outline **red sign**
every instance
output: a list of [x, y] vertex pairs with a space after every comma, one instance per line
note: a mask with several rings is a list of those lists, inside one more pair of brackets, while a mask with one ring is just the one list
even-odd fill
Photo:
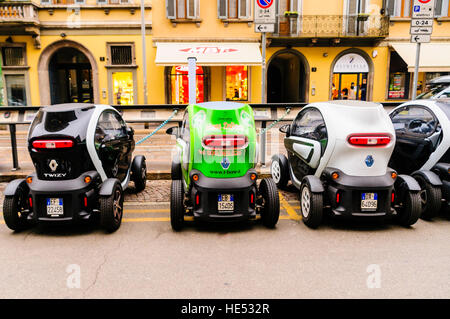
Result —
[[226, 53], [235, 52], [239, 51], [237, 49], [220, 47], [194, 47], [192, 48], [180, 49], [180, 51], [193, 54], [221, 54]]
[[270, 7], [273, 3], [273, 0], [257, 0], [257, 2], [258, 6], [262, 8], [262, 9], [266, 9]]
[[418, 0], [420, 3], [425, 4], [429, 3], [431, 0]]

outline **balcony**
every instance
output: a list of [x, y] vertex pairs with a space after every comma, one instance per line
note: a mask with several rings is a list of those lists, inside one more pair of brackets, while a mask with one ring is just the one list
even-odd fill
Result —
[[26, 34], [35, 36], [39, 36], [39, 27], [40, 23], [38, 15], [38, 8], [36, 4], [28, 1], [8, 1], [0, 3], [0, 35], [21, 35]]
[[322, 15], [284, 16], [280, 16], [275, 27], [275, 32], [272, 36], [272, 43], [277, 42], [298, 44], [299, 42], [317, 45], [329, 45], [331, 40], [334, 44], [338, 45], [342, 43], [348, 44], [355, 41], [372, 41], [381, 39], [389, 35], [389, 16], [358, 14], [360, 15]]

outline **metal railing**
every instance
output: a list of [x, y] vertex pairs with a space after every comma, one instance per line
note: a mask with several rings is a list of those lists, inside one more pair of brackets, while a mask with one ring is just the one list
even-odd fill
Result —
[[389, 33], [389, 16], [358, 14], [360, 15], [302, 15], [298, 17], [291, 17], [279, 16], [278, 21], [277, 28], [275, 36], [308, 37], [316, 38], [325, 37], [325, 38], [332, 37], [386, 37]]

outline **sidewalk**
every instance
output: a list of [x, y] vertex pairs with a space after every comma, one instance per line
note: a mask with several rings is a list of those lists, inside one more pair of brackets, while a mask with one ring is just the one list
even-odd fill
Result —
[[[170, 174], [172, 154], [175, 144], [175, 137], [165, 134], [166, 126], [149, 139], [135, 147], [134, 155], [140, 154], [145, 156], [147, 163], [148, 179], [153, 180], [170, 179]], [[0, 182], [7, 182], [17, 178], [24, 178], [33, 172], [34, 168], [27, 149], [27, 132], [22, 128], [17, 134], [18, 161], [20, 169], [13, 172], [12, 152], [9, 131], [0, 130]], [[267, 138], [266, 149], [266, 167], [257, 166], [257, 170], [262, 178], [270, 175], [270, 168], [269, 166], [272, 155], [278, 153], [285, 153], [283, 142], [284, 134], [279, 134], [278, 127], [282, 125], [280, 123], [266, 133]], [[135, 132], [135, 141], [139, 140], [154, 130], [152, 128], [145, 130], [138, 126]]]

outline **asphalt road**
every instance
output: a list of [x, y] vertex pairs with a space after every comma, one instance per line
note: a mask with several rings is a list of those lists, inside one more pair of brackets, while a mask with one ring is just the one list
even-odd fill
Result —
[[[392, 223], [352, 223], [340, 221], [329, 221], [317, 230], [309, 230], [299, 218], [299, 204], [294, 194], [282, 192], [282, 217], [275, 230], [268, 230], [257, 221], [242, 224], [200, 225], [189, 222], [186, 229], [176, 234], [170, 229], [168, 197], [169, 181], [150, 181], [144, 193], [137, 196], [132, 194], [127, 195], [124, 221], [121, 228], [114, 234], [106, 234], [101, 230], [88, 225], [60, 226], [39, 226], [20, 233], [12, 233], [0, 218], [0, 298], [270, 298], [450, 298], [450, 219], [439, 218], [432, 222], [420, 221], [411, 228], [403, 228]], [[5, 184], [0, 184], [1, 191]]]

